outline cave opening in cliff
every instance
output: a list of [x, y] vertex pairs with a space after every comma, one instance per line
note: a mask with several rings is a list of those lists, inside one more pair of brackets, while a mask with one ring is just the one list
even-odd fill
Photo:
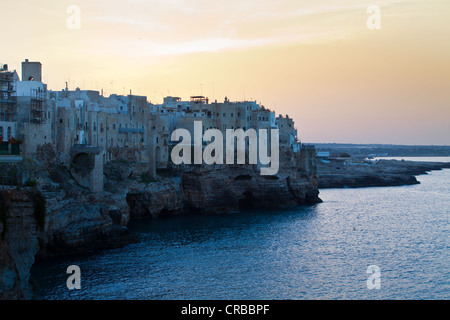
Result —
[[253, 193], [250, 191], [245, 191], [243, 194], [244, 198], [239, 200], [239, 204], [238, 202], [239, 208], [241, 210], [248, 210], [253, 208], [254, 204], [254, 200]]
[[234, 180], [236, 181], [241, 180], [250, 180], [252, 179], [251, 175], [247, 174], [243, 175], [238, 175], [237, 178], [236, 176]]
[[160, 211], [159, 217], [161, 218], [165, 218], [170, 216], [171, 215], [171, 211], [167, 209], [169, 208], [165, 207]]

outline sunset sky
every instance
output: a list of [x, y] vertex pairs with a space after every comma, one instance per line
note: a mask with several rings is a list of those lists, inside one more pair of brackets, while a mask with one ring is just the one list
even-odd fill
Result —
[[[450, 0], [444, 0], [211, 0], [146, 0], [120, 1], [54, 0], [38, 1], [25, 0], [2, 2], [0, 62], [21, 73], [20, 62], [26, 59], [43, 63], [43, 80], [53, 90], [61, 90], [68, 80], [70, 88], [104, 90], [105, 96], [113, 93], [146, 95], [153, 103], [161, 103], [165, 95], [179, 96], [186, 100], [192, 95], [204, 95], [222, 102], [226, 95], [231, 100], [255, 100], [279, 114], [287, 114], [295, 120], [302, 142], [380, 143], [450, 145]], [[381, 29], [370, 30], [365, 22], [372, 15], [366, 12], [370, 5], [377, 5], [381, 10]], [[68, 28], [67, 20], [73, 18], [73, 12], [66, 11], [72, 4], [80, 8], [80, 29]]]

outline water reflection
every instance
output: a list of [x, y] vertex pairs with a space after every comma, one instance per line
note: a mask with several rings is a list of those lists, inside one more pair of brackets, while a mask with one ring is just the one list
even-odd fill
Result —
[[[91, 255], [44, 262], [33, 267], [33, 275], [39, 282], [38, 299], [427, 299], [448, 299], [449, 259], [449, 244], [448, 229], [450, 201], [450, 169], [420, 177], [421, 185], [398, 187], [351, 189], [328, 189], [321, 192], [323, 203], [284, 211], [270, 211], [214, 216], [181, 216], [168, 219], [133, 221], [129, 226], [142, 239], [140, 243]], [[78, 264], [82, 271], [82, 291], [68, 291], [65, 285], [67, 277], [65, 270], [71, 264]], [[366, 270], [369, 265], [377, 265], [381, 268], [382, 290], [368, 290], [366, 286], [367, 277]]]

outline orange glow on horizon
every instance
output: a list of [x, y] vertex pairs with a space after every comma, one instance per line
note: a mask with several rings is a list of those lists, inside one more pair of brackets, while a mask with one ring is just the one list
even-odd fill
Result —
[[450, 145], [450, 27], [447, 21], [450, 11], [450, 2], [445, 0], [377, 0], [381, 10], [381, 30], [369, 30], [366, 25], [368, 14], [366, 10], [372, 1], [351, 0], [305, 1], [290, 0], [278, 1], [235, 0], [225, 1], [179, 0], [161, 1], [76, 1], [80, 9], [80, 29], [70, 30], [67, 25], [69, 1], [47, 1], [41, 4], [28, 0], [20, 3], [11, 2], [2, 4], [7, 15], [0, 22], [1, 29], [9, 31], [2, 36], [0, 60], [20, 73], [20, 64], [25, 58], [43, 63], [43, 79], [51, 90], [62, 90], [67, 80], [71, 90], [77, 87], [113, 93], [146, 95], [153, 103], [161, 103], [164, 96], [171, 95], [187, 99], [192, 95], [204, 95], [222, 101], [226, 95], [231, 100], [257, 100], [277, 114], [287, 114], [293, 118], [299, 130], [299, 138], [305, 142], [379, 143]]

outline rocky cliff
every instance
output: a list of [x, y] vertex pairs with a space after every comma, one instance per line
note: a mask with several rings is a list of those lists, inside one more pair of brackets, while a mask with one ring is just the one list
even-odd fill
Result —
[[126, 227], [129, 219], [129, 213], [127, 204], [125, 200], [126, 190], [114, 194], [109, 192], [93, 193], [79, 185], [70, 176], [69, 171], [62, 167], [50, 170], [48, 175], [41, 175], [40, 188], [47, 201], [46, 210], [44, 241], [44, 246], [37, 257], [82, 253], [99, 249], [119, 247], [137, 241]]
[[[34, 188], [17, 188], [6, 190], [1, 202], [3, 208], [0, 223], [0, 233], [4, 235], [0, 243], [0, 298], [7, 299], [30, 298], [29, 273], [35, 260], [49, 256], [82, 253], [98, 249], [119, 247], [137, 241], [126, 227], [130, 218], [148, 217], [152, 218], [189, 212], [208, 214], [231, 212], [254, 208], [286, 208], [303, 204], [319, 202], [315, 166], [314, 150], [304, 150], [299, 154], [294, 154], [290, 149], [281, 151], [279, 172], [273, 176], [262, 176], [258, 167], [252, 165], [191, 166], [167, 170], [168, 176], [149, 177], [144, 166], [122, 162], [106, 166], [105, 175], [105, 192], [93, 193], [77, 183], [67, 167], [54, 164], [38, 171]], [[40, 195], [37, 203], [30, 190]]]
[[395, 186], [419, 184], [415, 176], [425, 174], [429, 171], [434, 170], [439, 170], [450, 167], [450, 163], [386, 160], [372, 161], [364, 160], [340, 159], [326, 162], [320, 162], [318, 167], [319, 188], [337, 188], [350, 187], [354, 188], [363, 187], [388, 186]]
[[119, 247], [137, 241], [126, 227], [128, 219], [128, 214], [122, 214], [129, 209], [118, 204], [111, 195], [101, 195], [91, 195], [80, 197], [76, 199], [71, 198], [62, 200], [50, 205], [47, 212], [45, 240], [45, 251], [40, 252], [42, 256], [80, 253], [84, 253], [93, 250]]
[[35, 215], [35, 211], [33, 201], [28, 190], [22, 189], [6, 189], [1, 191], [0, 200], [1, 211], [0, 230], [0, 299], [27, 299], [31, 297], [30, 274], [30, 270], [35, 260], [35, 255], [38, 251], [39, 247], [39, 238], [40, 232]]
[[130, 217], [150, 217], [154, 218], [162, 215], [177, 214], [185, 212], [191, 212], [203, 214], [210, 214], [235, 212], [247, 209], [255, 209], [262, 208], [266, 209], [287, 208], [304, 204], [320, 202], [318, 195], [314, 150], [305, 150], [300, 154], [295, 154], [288, 149], [280, 152], [280, 169], [276, 175], [262, 176], [257, 165], [207, 165], [185, 166], [181, 168], [177, 167], [178, 178], [164, 179], [150, 184], [145, 188], [136, 188], [127, 193], [127, 202], [130, 208]]

